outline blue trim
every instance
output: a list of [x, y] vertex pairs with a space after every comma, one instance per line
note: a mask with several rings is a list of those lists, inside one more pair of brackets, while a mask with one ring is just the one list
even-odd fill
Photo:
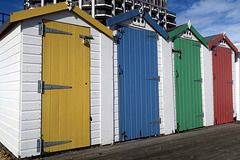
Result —
[[139, 12], [140, 8], [133, 10], [129, 12], [121, 14], [112, 18], [108, 19], [107, 20], [107, 26], [110, 26], [118, 23], [131, 18], [139, 15], [140, 14]]
[[[129, 12], [125, 13], [122, 14], [114, 17], [107, 20], [107, 26], [111, 26], [118, 23], [126, 20], [136, 16], [140, 15], [140, 11], [139, 13], [140, 8], [133, 10]], [[167, 40], [168, 38], [168, 33], [158, 24], [153, 20], [147, 12], [144, 12], [143, 18], [147, 21], [150, 26], [163, 37]]]
[[160, 34], [166, 39], [168, 39], [168, 33], [158, 24], [151, 18], [149, 14], [145, 12], [143, 16], [144, 19], [148, 22], [151, 27], [152, 27]]

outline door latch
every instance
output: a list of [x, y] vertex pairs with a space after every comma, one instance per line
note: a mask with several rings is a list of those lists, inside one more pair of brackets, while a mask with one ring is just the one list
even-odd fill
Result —
[[178, 53], [179, 57], [180, 58], [181, 58], [181, 54], [182, 54], [181, 50], [178, 50], [172, 49], [173, 54], [174, 52], [177, 53]]

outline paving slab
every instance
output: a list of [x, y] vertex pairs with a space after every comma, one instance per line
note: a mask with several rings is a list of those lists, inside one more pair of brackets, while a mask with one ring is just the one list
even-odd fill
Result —
[[181, 133], [167, 136], [157, 137], [153, 137], [117, 143], [112, 145], [98, 147], [78, 150], [62, 152], [50, 157], [42, 158], [45, 160], [58, 160], [81, 159], [112, 159], [116, 160], [129, 159], [162, 159], [172, 160], [181, 159], [186, 160], [191, 159], [202, 160], [223, 160], [235, 160], [233, 159], [240, 160], [240, 124], [236, 123], [229, 123], [221, 125], [197, 129]]

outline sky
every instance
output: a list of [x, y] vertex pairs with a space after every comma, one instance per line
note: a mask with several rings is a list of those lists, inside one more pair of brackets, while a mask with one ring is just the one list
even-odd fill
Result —
[[[192, 24], [198, 31], [203, 37], [223, 33], [225, 32], [233, 43], [240, 43], [240, 0], [167, 0], [167, 8], [171, 11], [176, 13], [177, 15], [176, 21], [178, 26], [179, 25], [186, 23], [190, 20]], [[9, 13], [18, 11], [23, 10], [23, 0], [0, 0], [0, 12]]]
[[190, 20], [192, 24], [203, 37], [207, 36], [223, 33], [225, 32], [229, 39], [234, 43], [240, 43], [240, 0], [167, 0], [167, 8], [171, 11], [175, 12], [177, 15], [176, 21], [178, 25], [185, 24]]

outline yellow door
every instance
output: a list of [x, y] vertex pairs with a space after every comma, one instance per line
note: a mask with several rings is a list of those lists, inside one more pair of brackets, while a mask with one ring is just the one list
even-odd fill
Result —
[[[83, 39], [78, 37], [81, 35], [90, 35], [90, 30], [89, 28], [72, 25], [51, 21], [44, 21], [45, 27], [65, 32], [72, 33], [72, 35], [63, 33], [57, 33], [45, 32], [43, 38], [43, 80], [45, 84], [65, 86], [71, 87], [73, 88], [57, 89], [44, 89], [42, 96], [42, 135], [44, 150], [46, 152], [51, 152], [64, 150], [83, 147], [90, 146], [90, 71], [90, 43], [87, 39], [87, 44], [83, 44]], [[51, 145], [46, 148], [46, 144]]]

